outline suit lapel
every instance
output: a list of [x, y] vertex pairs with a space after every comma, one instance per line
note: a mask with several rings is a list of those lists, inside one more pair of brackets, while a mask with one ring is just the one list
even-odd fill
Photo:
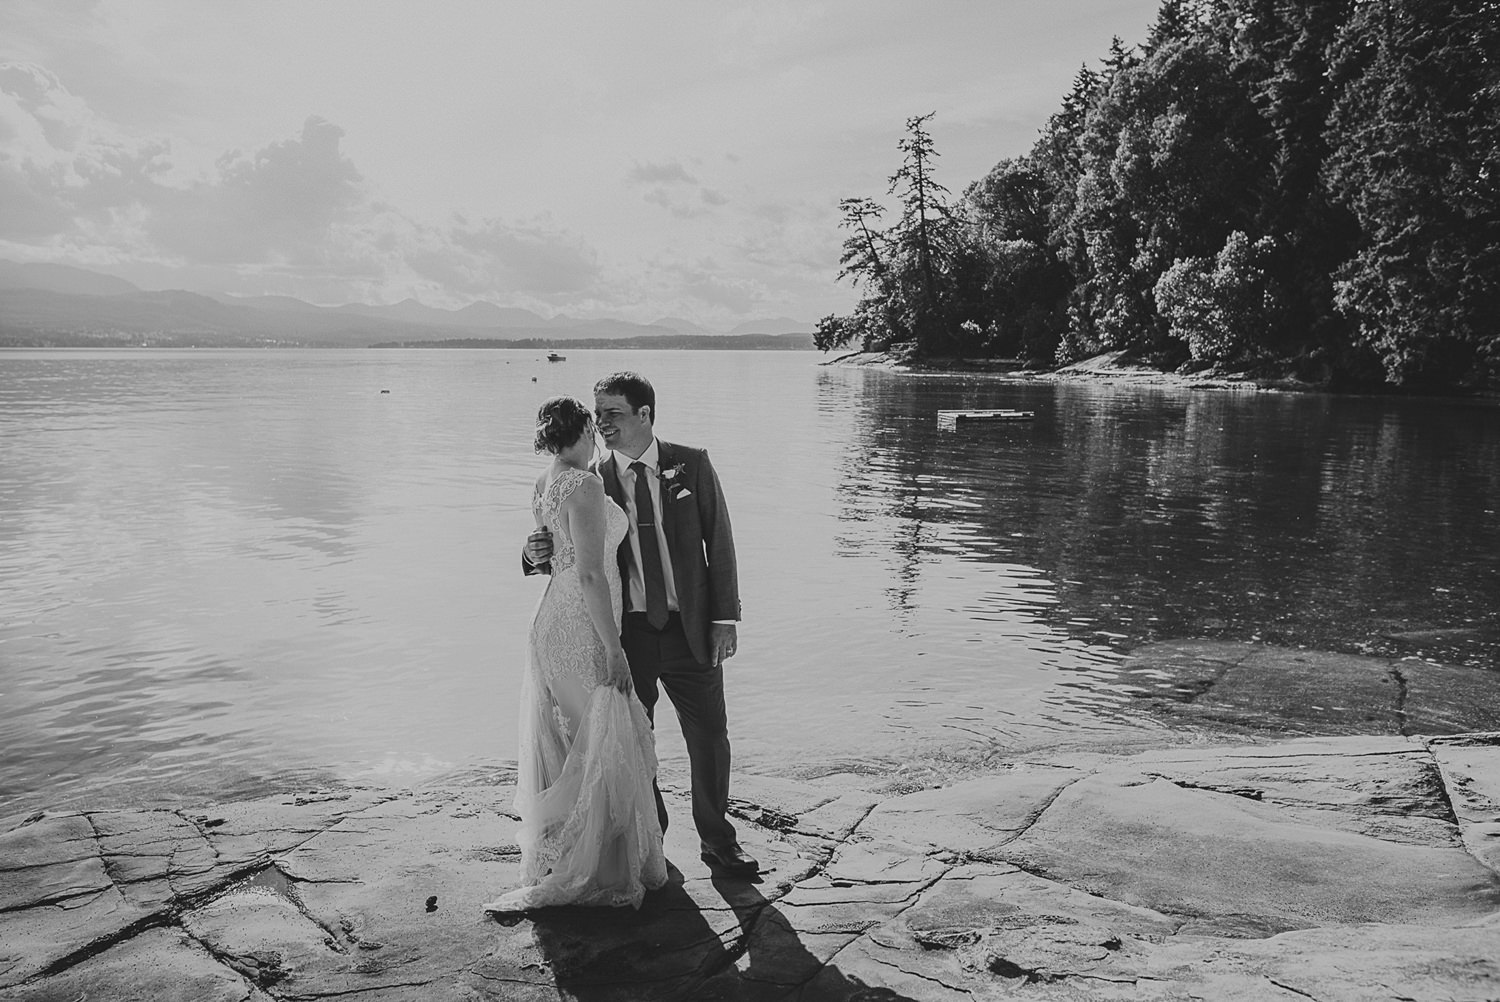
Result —
[[[686, 551], [676, 534], [676, 513], [670, 485], [671, 481], [661, 477], [656, 486], [661, 486], [661, 531], [666, 537], [666, 556], [672, 563], [672, 576], [676, 581], [676, 600], [682, 604], [682, 578], [681, 561]], [[657, 472], [665, 472], [676, 464], [676, 447], [657, 438]]]
[[614, 502], [623, 510], [628, 511], [622, 489], [613, 455], [607, 451], [597, 464], [597, 469], [601, 476], [607, 493]]
[[[678, 548], [673, 533], [675, 523], [672, 500], [669, 488], [669, 481], [659, 477], [661, 512], [663, 528], [674, 554]], [[675, 449], [671, 444], [658, 439], [658, 474], [664, 473], [675, 464]]]

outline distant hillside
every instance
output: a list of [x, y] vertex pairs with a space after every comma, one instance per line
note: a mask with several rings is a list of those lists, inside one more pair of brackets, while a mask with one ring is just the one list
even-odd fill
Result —
[[181, 291], [151, 292], [138, 291], [114, 295], [74, 295], [33, 288], [10, 288], [0, 295], [0, 346], [76, 346], [122, 344], [147, 344], [167, 346], [236, 346], [289, 345], [361, 347], [389, 337], [452, 336], [458, 330], [420, 327], [334, 313], [310, 313], [297, 310], [258, 309], [226, 303], [209, 297]]
[[[620, 341], [680, 336], [718, 338], [692, 322], [668, 318], [650, 325], [609, 318], [581, 319], [561, 315], [548, 319], [526, 309], [476, 302], [457, 310], [436, 309], [411, 299], [389, 306], [358, 304], [319, 306], [286, 296], [203, 295], [182, 291], [144, 291], [124, 280], [69, 266], [0, 261], [0, 345], [45, 347], [124, 344], [174, 346], [258, 346], [267, 345], [349, 347], [502, 337], [544, 344], [598, 342], [623, 346]], [[811, 327], [786, 319], [742, 325], [733, 334], [811, 333]]]
[[547, 338], [527, 339], [467, 338], [378, 343], [373, 348], [481, 348], [547, 350], [562, 348], [594, 349], [667, 349], [768, 350], [814, 350], [812, 334], [758, 334], [730, 335], [700, 334], [672, 334], [614, 338], [587, 338], [563, 342]]
[[117, 295], [140, 291], [135, 285], [122, 279], [70, 266], [38, 262], [22, 263], [0, 260], [0, 289], [30, 288], [77, 295]]
[[693, 321], [682, 318], [668, 316], [656, 320], [653, 325], [674, 330], [683, 334], [714, 334], [715, 332]]

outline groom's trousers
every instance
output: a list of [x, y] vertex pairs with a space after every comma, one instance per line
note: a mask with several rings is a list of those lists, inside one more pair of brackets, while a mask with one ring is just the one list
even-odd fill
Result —
[[[693, 659], [678, 613], [672, 613], [660, 631], [650, 625], [644, 613], [626, 612], [623, 618], [622, 643], [631, 668], [635, 690], [654, 726], [654, 709], [664, 688], [677, 714], [689, 756], [693, 819], [703, 848], [721, 848], [736, 842], [735, 829], [727, 817], [730, 761], [722, 669]], [[668, 820], [663, 800], [653, 781], [662, 832], [666, 832]]]

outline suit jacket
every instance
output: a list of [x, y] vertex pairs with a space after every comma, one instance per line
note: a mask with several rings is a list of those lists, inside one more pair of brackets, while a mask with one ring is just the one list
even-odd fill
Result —
[[[667, 540], [682, 624], [693, 655], [699, 662], [708, 663], [711, 656], [710, 625], [716, 621], [739, 621], [741, 612], [735, 551], [729, 515], [718, 478], [706, 451], [658, 439], [659, 469], [664, 472], [680, 467], [679, 474], [661, 483], [662, 525]], [[622, 485], [611, 456], [607, 453], [597, 465], [608, 495], [623, 509], [628, 511]], [[619, 550], [622, 585], [627, 592], [632, 552], [627, 538]]]
[[[665, 471], [681, 466], [681, 473], [662, 483], [662, 526], [667, 539], [682, 624], [693, 655], [700, 663], [708, 663], [711, 656], [710, 625], [716, 621], [738, 621], [741, 615], [735, 551], [727, 506], [723, 498], [720, 483], [706, 451], [658, 439], [659, 469]], [[628, 513], [625, 496], [611, 454], [607, 452], [596, 465], [609, 497]], [[627, 606], [629, 573], [632, 554], [628, 538], [619, 547], [618, 557]], [[532, 566], [523, 558], [520, 563], [525, 574], [548, 573], [548, 565]]]

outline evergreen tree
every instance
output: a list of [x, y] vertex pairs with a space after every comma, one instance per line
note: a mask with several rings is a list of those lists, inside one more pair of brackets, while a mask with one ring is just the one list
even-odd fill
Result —
[[1107, 89], [1117, 75], [1140, 64], [1141, 58], [1133, 46], [1129, 46], [1118, 36], [1112, 36], [1109, 52], [1103, 61], [1104, 68], [1101, 77], [1103, 88]]
[[1323, 174], [1331, 199], [1351, 210], [1362, 232], [1358, 249], [1335, 273], [1336, 306], [1355, 322], [1358, 339], [1381, 356], [1389, 381], [1403, 385], [1480, 384], [1500, 365], [1500, 4], [1493, 0], [1367, 0], [1358, 4], [1333, 48], [1332, 76], [1339, 91], [1327, 131], [1331, 152]]
[[1139, 64], [1119, 70], [1089, 115], [1082, 140], [1083, 168], [1060, 251], [1078, 279], [1071, 301], [1069, 338], [1062, 347], [1066, 359], [1102, 349], [1129, 349], [1172, 356], [1180, 343], [1170, 338], [1153, 301], [1156, 282], [1177, 259], [1215, 255], [1231, 231], [1252, 229], [1258, 188], [1268, 160], [1263, 127], [1243, 88], [1229, 75], [1223, 41], [1197, 34], [1164, 44]]
[[1061, 110], [1049, 118], [1030, 154], [1029, 158], [1046, 187], [1048, 200], [1048, 243], [1061, 244], [1064, 227], [1073, 210], [1075, 189], [1082, 171], [1083, 152], [1080, 141], [1085, 129], [1088, 113], [1099, 98], [1102, 85], [1100, 75], [1085, 66], [1076, 74], [1069, 94], [1065, 96]]
[[934, 162], [939, 155], [926, 125], [935, 113], [911, 117], [906, 122], [907, 134], [897, 145], [904, 155], [902, 165], [890, 178], [889, 193], [899, 196], [902, 207], [901, 217], [890, 236], [896, 258], [900, 324], [913, 334], [917, 354], [936, 354], [954, 346], [955, 326], [948, 280], [957, 249], [959, 222], [948, 202], [949, 191], [934, 178]]
[[1328, 153], [1325, 131], [1334, 96], [1326, 59], [1353, 7], [1353, 0], [1325, 0], [1317, 4], [1288, 4], [1281, 0], [1237, 0], [1236, 17], [1223, 21], [1222, 29], [1231, 40], [1231, 71], [1247, 89], [1263, 121], [1273, 152], [1270, 172], [1263, 181], [1254, 229], [1275, 238], [1275, 246], [1264, 265], [1285, 300], [1285, 324], [1266, 333], [1267, 347], [1289, 354], [1300, 353], [1336, 362], [1345, 370], [1357, 371], [1368, 365], [1350, 343], [1349, 324], [1334, 310], [1332, 274], [1346, 256], [1358, 230], [1349, 211], [1330, 200], [1319, 175]]
[[1148, 35], [1148, 39], [1144, 47], [1144, 52], [1149, 55], [1168, 43], [1181, 41], [1190, 37], [1199, 25], [1195, 5], [1189, 0], [1163, 0], [1155, 22]]
[[899, 196], [902, 214], [890, 230], [878, 230], [873, 225], [884, 209], [868, 197], [841, 200], [842, 226], [851, 231], [844, 244], [839, 276], [864, 285], [866, 291], [850, 317], [828, 316], [819, 321], [814, 344], [826, 351], [858, 341], [864, 349], [904, 344], [913, 355], [929, 355], [960, 348], [959, 327], [964, 309], [973, 310], [975, 297], [970, 293], [967, 304], [954, 283], [960, 274], [973, 275], [983, 270], [973, 261], [959, 256], [964, 247], [960, 220], [948, 202], [949, 191], [932, 175], [937, 152], [925, 124], [933, 117], [932, 113], [907, 119], [907, 135], [897, 143], [904, 160], [889, 181], [889, 193]]
[[818, 322], [814, 336], [815, 347], [826, 352], [858, 342], [861, 350], [871, 350], [899, 338], [892, 328], [889, 303], [891, 293], [890, 270], [885, 259], [889, 249], [887, 235], [874, 225], [884, 213], [884, 208], [872, 199], [860, 197], [840, 200], [841, 226], [851, 232], [844, 242], [838, 278], [850, 278], [856, 286], [864, 284], [865, 292], [851, 317], [828, 316]]
[[878, 221], [885, 209], [870, 198], [844, 198], [840, 202], [841, 226], [853, 232], [845, 239], [838, 278], [850, 277], [857, 284], [862, 280], [874, 286], [877, 292], [887, 279], [889, 271], [881, 248], [889, 243], [886, 235], [872, 225], [872, 221]]

